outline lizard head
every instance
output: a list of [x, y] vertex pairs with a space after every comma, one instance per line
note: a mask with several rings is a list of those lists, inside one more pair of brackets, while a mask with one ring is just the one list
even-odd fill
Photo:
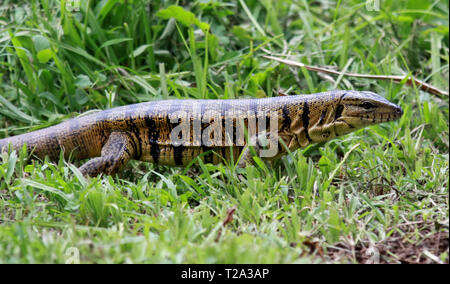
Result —
[[311, 117], [309, 133], [310, 137], [313, 142], [323, 142], [354, 131], [364, 127], [380, 123], [387, 122], [399, 119], [403, 115], [403, 110], [398, 106], [390, 102], [381, 96], [372, 92], [364, 91], [343, 91], [334, 95], [332, 99], [325, 99], [326, 103], [317, 104], [317, 111], [315, 117]]

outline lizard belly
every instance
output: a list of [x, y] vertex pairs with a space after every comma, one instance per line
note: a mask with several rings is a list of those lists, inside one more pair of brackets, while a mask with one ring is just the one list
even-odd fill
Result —
[[163, 146], [155, 144], [150, 151], [145, 151], [138, 160], [142, 161], [149, 162], [161, 165], [176, 166], [181, 166], [183, 167], [188, 165], [198, 157], [205, 163], [219, 164], [225, 161], [237, 161], [241, 152], [242, 152], [243, 146], [236, 147], [217, 147], [195, 146], [179, 146], [163, 145]]

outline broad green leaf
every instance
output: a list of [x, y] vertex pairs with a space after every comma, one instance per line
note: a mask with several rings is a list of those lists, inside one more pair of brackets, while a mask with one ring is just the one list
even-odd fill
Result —
[[133, 40], [132, 38], [115, 38], [117, 39], [110, 40], [102, 44], [100, 48], [101, 49], [107, 46], [115, 45], [120, 43]]
[[53, 54], [52, 50], [48, 48], [49, 49], [45, 49], [38, 52], [37, 57], [40, 63], [46, 63], [52, 58]]
[[[154, 44], [145, 44], [140, 46], [134, 50], [132, 55], [134, 56], [132, 57], [136, 57], [143, 53], [146, 49], [153, 45]], [[131, 58], [131, 55], [130, 56]]]
[[76, 77], [74, 84], [79, 88], [87, 88], [91, 86], [92, 84], [88, 76], [81, 74]]
[[48, 40], [44, 36], [40, 35], [35, 35], [37, 36], [33, 36], [32, 38], [34, 45], [35, 48], [38, 52], [43, 50], [48, 49], [50, 48], [50, 44]]
[[170, 5], [167, 9], [163, 9], [159, 11], [158, 11], [156, 15], [164, 19], [167, 19], [174, 18], [182, 24], [188, 27], [195, 25], [197, 26], [204, 31], [208, 30], [209, 28], [209, 24], [202, 22], [198, 19], [195, 16], [192, 12], [188, 11], [183, 8], [179, 6], [174, 5]]

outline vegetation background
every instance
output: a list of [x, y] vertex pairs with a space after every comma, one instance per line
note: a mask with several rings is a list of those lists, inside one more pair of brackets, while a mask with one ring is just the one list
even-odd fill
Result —
[[83, 178], [76, 169], [81, 163], [28, 161], [25, 151], [0, 154], [0, 263], [279, 263], [340, 262], [449, 263], [449, 106], [448, 95], [436, 96], [401, 83], [325, 75], [279, 63], [262, 57], [269, 54], [311, 65], [364, 74], [412, 75], [448, 92], [449, 68], [449, 2], [437, 0], [381, 1], [225, 0], [171, 1], [129, 0], [90, 1], [65, 0], [2, 0], [0, 6], [0, 138], [53, 125], [84, 112], [140, 102], [170, 98], [233, 98], [278, 96], [278, 92], [306, 94], [335, 89], [371, 90], [402, 106], [405, 112], [401, 120], [364, 129], [322, 145], [309, 147], [290, 154], [273, 167], [258, 163], [256, 167], [237, 169], [231, 164], [221, 165], [200, 164], [199, 168], [171, 168], [134, 162], [118, 177]]

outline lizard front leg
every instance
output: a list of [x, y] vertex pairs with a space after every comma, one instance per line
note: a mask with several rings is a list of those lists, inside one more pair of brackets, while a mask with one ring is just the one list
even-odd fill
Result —
[[242, 151], [241, 158], [236, 166], [243, 168], [247, 164], [253, 165], [254, 163], [251, 147], [254, 149], [256, 156], [257, 156], [266, 160], [271, 160], [272, 158], [277, 156], [279, 148], [278, 147], [278, 136], [275, 134], [268, 133], [264, 131], [250, 138], [247, 144]]
[[112, 132], [109, 137], [106, 143], [101, 150], [101, 156], [90, 160], [80, 167], [81, 173], [86, 176], [96, 176], [102, 173], [109, 175], [113, 175], [123, 168], [129, 160], [135, 156], [136, 150], [131, 136], [125, 132]]
[[[296, 136], [290, 133], [284, 133], [274, 134], [263, 132], [253, 136], [250, 140], [250, 144], [247, 144], [243, 150], [240, 161], [239, 161], [237, 166], [242, 168], [247, 164], [254, 165], [253, 155], [250, 147], [253, 146], [256, 156], [264, 159], [265, 161], [272, 162], [280, 157], [287, 152], [287, 150], [293, 151], [299, 148], [298, 142]], [[269, 146], [269, 149], [266, 147]]]

